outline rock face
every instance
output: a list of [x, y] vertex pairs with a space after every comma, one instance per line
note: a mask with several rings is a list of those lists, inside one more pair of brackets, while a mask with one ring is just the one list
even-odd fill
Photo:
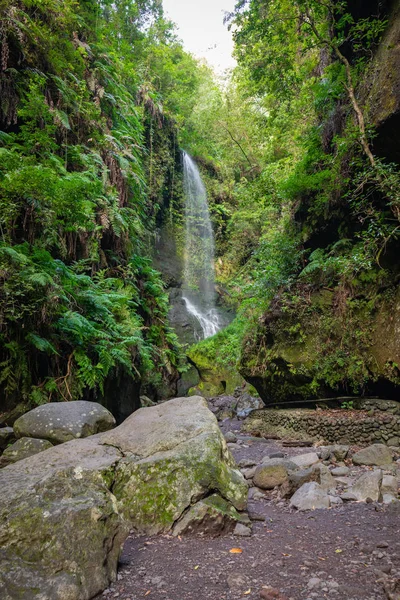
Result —
[[392, 453], [390, 449], [386, 446], [382, 444], [374, 444], [362, 449], [353, 455], [352, 459], [354, 464], [358, 465], [375, 466], [379, 466], [388, 465], [392, 463]]
[[107, 431], [115, 426], [115, 420], [113, 416], [108, 410], [98, 403], [83, 401], [73, 401], [71, 402], [50, 403], [38, 407], [25, 414], [14, 423], [14, 431], [17, 438], [28, 437], [48, 440], [54, 444], [64, 443], [76, 438], [83, 438], [101, 432]]
[[241, 475], [236, 469], [216, 421], [201, 397], [190, 398], [181, 398], [150, 408], [140, 409], [114, 430], [79, 440], [73, 440], [6, 467], [0, 473], [0, 486], [3, 491], [0, 500], [0, 597], [5, 600], [88, 600], [106, 587], [116, 576], [117, 562], [121, 547], [130, 528], [135, 527], [138, 531], [152, 533], [171, 530], [174, 524], [195, 504], [215, 493], [226, 502], [227, 511], [244, 510], [247, 499], [247, 487]]
[[11, 446], [5, 450], [0, 460], [2, 464], [6, 464], [13, 463], [48, 449], [52, 447], [52, 444], [48, 441], [39, 439], [23, 437], [18, 440]]

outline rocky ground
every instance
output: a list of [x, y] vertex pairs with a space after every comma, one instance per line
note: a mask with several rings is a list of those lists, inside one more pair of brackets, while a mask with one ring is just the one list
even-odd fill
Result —
[[[200, 599], [225, 600], [239, 598], [275, 600], [317, 600], [328, 598], [335, 600], [400, 600], [400, 503], [383, 504], [377, 501], [332, 503], [330, 508], [307, 511], [299, 511], [290, 506], [290, 498], [282, 499], [280, 489], [262, 490], [249, 483], [249, 523], [241, 525], [236, 533], [213, 538], [200, 534], [176, 538], [168, 535], [149, 537], [130, 535], [125, 545], [117, 581], [98, 598], [136, 600], [147, 597], [156, 600], [196, 600]], [[218, 399], [209, 406], [221, 419], [220, 426], [230, 443], [230, 449], [238, 464], [250, 470], [263, 462], [263, 457], [282, 453], [287, 459], [317, 451], [321, 455], [321, 448], [284, 447], [281, 441], [254, 438], [241, 432], [247, 408], [238, 411], [240, 420], [224, 406], [224, 400]], [[327, 463], [330, 470], [341, 467], [346, 475], [340, 484], [335, 477], [337, 498], [344, 494], [354, 479], [365, 473], [373, 473], [373, 467], [353, 465], [352, 461], [344, 459], [336, 464]], [[382, 472], [396, 474], [397, 464], [393, 462], [391, 470]]]

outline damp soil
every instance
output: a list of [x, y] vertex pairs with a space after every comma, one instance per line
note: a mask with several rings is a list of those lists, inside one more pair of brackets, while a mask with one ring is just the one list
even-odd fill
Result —
[[[318, 600], [327, 598], [335, 600], [400, 600], [400, 511], [377, 503], [348, 503], [326, 510], [299, 512], [289, 508], [288, 502], [281, 501], [273, 491], [256, 500], [250, 499], [248, 508], [252, 523], [251, 537], [238, 537], [231, 534], [213, 538], [199, 535], [177, 538], [166, 535], [148, 537], [131, 534], [126, 541], [120, 563], [117, 582], [97, 598], [119, 598], [123, 600], [138, 600], [142, 598], [154, 600], [228, 600], [233, 598], [292, 600]], [[278, 440], [258, 440], [241, 432], [242, 420], [225, 420], [220, 426], [223, 431], [235, 431], [240, 442], [228, 445], [237, 462], [246, 458], [257, 462], [272, 451], [284, 451], [288, 456], [312, 451], [312, 448], [283, 448]]]

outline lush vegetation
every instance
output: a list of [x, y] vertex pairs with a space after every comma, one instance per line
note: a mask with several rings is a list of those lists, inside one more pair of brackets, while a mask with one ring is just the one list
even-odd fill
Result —
[[22, 400], [35, 404], [51, 400], [101, 397], [106, 379], [124, 372], [133, 379], [156, 382], [176, 380], [181, 353], [176, 337], [167, 323], [168, 300], [159, 274], [150, 266], [149, 237], [168, 191], [168, 174], [176, 160], [170, 151], [178, 125], [190, 112], [200, 70], [192, 57], [184, 52], [163, 14], [161, 3], [156, 0], [109, 2], [42, 0], [1, 1], [0, 136], [0, 381], [2, 405]]
[[[130, 0], [96, 3], [89, 0], [3, 0], [0, 4], [0, 396], [2, 405], [102, 396], [106, 383], [123, 373], [134, 380], [174, 389], [184, 354], [167, 320], [168, 298], [161, 277], [150, 265], [155, 228], [168, 222], [179, 246], [182, 235], [182, 198], [179, 150], [183, 146], [197, 159], [207, 185], [217, 244], [217, 275], [224, 302], [235, 308], [238, 317], [226, 330], [196, 348], [210, 361], [228, 370], [238, 364], [249, 377], [272, 369], [277, 382], [304, 374], [304, 368], [289, 358], [284, 369], [278, 366], [280, 340], [306, 347], [310, 339], [318, 352], [303, 395], [317, 394], [323, 382], [331, 389], [363, 390], [373, 376], [368, 351], [372, 334], [367, 326], [377, 306], [391, 295], [398, 276], [395, 258], [399, 243], [400, 187], [397, 160], [376, 151], [380, 141], [367, 100], [367, 79], [389, 21], [385, 1], [375, 10], [350, 2], [240, 0], [226, 24], [233, 29], [238, 66], [222, 85], [210, 70], [184, 51], [158, 0]], [[388, 365], [390, 380], [397, 381], [396, 365]], [[329, 291], [329, 302], [319, 302], [322, 291]]]
[[[394, 256], [399, 246], [400, 182], [398, 164], [374, 150], [376, 135], [372, 114], [364, 98], [368, 73], [377, 60], [377, 49], [389, 23], [385, 3], [381, 3], [378, 11], [366, 6], [362, 10], [353, 2], [322, 2], [315, 0], [273, 2], [241, 0], [228, 20], [234, 33], [238, 66], [227, 89], [223, 92], [210, 86], [189, 121], [198, 134], [193, 138], [196, 152], [214, 161], [220, 180], [209, 184], [221, 256], [217, 263], [220, 282], [226, 286], [231, 300], [237, 307], [238, 317], [228, 330], [201, 344], [202, 352], [218, 365], [238, 365], [249, 380], [269, 373], [276, 381], [275, 398], [290, 379], [305, 379], [307, 385], [288, 386], [281, 396], [296, 396], [296, 386], [304, 398], [331, 390], [361, 393], [379, 375], [373, 369], [371, 321], [384, 298], [397, 285], [398, 269]], [[284, 344], [298, 347], [301, 356], [281, 358]], [[329, 290], [329, 302], [319, 303], [321, 290]], [[305, 367], [311, 346], [313, 367]], [[396, 369], [391, 369], [390, 381], [397, 382]]]

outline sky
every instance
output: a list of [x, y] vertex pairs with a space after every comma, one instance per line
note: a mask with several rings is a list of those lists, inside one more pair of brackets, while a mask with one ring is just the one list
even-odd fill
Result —
[[198, 58], [205, 58], [210, 65], [220, 74], [225, 69], [235, 66], [235, 61], [231, 56], [233, 45], [231, 35], [223, 23], [224, 11], [232, 12], [237, 0], [162, 0], [166, 16], [176, 23], [178, 36], [182, 40], [186, 50], [192, 53]]

